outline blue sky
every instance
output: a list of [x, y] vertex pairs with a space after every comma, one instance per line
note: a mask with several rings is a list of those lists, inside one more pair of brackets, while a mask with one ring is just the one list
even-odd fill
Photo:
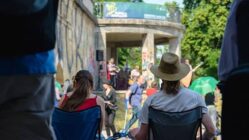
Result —
[[183, 7], [183, 3], [182, 5], [183, 0], [142, 0], [147, 3], [161, 4], [163, 4], [167, 1], [169, 2], [174, 1], [175, 1], [180, 4], [180, 7]]

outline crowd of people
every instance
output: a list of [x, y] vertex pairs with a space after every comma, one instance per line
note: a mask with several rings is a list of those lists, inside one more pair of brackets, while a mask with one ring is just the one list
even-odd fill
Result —
[[[203, 106], [203, 123], [207, 131], [204, 136], [211, 139], [218, 130], [216, 129], [217, 119], [216, 110], [214, 104], [215, 97], [210, 93], [203, 97], [188, 89], [182, 82], [184, 78], [193, 72], [189, 63], [179, 63], [177, 55], [170, 53], [163, 54], [159, 67], [154, 65], [151, 69], [151, 72], [163, 82], [160, 86], [156, 81], [151, 82], [148, 88], [144, 88], [145, 78], [138, 71], [139, 67], [137, 67], [131, 71], [131, 74], [133, 81], [125, 93], [125, 97], [126, 109], [131, 109], [132, 114], [130, 119], [121, 131], [124, 137], [126, 135], [133, 139], [137, 134], [138, 139], [145, 139], [145, 132], [147, 132], [148, 126], [148, 107], [154, 107], [163, 111], [179, 112], [189, 110], [198, 106]], [[116, 78], [104, 79], [102, 82], [103, 94], [99, 97], [93, 94], [92, 75], [86, 70], [80, 70], [73, 78], [72, 82], [67, 79], [62, 88], [58, 82], [55, 83], [56, 93], [60, 91], [58, 95], [56, 94], [57, 99], [59, 102], [58, 107], [67, 111], [77, 111], [84, 110], [93, 106], [100, 105], [102, 108], [102, 120], [101, 124], [105, 126], [107, 138], [113, 136], [118, 137], [122, 135], [116, 130], [114, 120], [115, 122], [116, 111], [118, 110], [116, 92], [115, 88], [113, 87], [115, 82], [111, 80]], [[140, 128], [129, 130], [138, 119], [139, 121], [138, 125]], [[171, 72], [177, 71], [180, 74], [173, 74], [162, 71], [167, 68]], [[143, 103], [143, 93], [146, 93], [147, 100]], [[70, 110], [66, 105], [68, 101], [70, 105], [75, 107]], [[74, 102], [78, 100], [78, 103]], [[172, 62], [167, 62], [171, 60]], [[71, 102], [75, 104], [70, 104]]]
[[[164, 53], [159, 66], [154, 65], [151, 69], [151, 71], [154, 75], [162, 80], [161, 87], [159, 91], [157, 82], [153, 81], [150, 88], [146, 90], [147, 99], [143, 104], [142, 97], [144, 89], [143, 85], [145, 82], [143, 75], [138, 75], [125, 94], [126, 109], [132, 109], [132, 116], [120, 133], [116, 129], [114, 123], [117, 109], [118, 111], [116, 93], [113, 84], [110, 80], [104, 80], [102, 84], [104, 91], [102, 95], [98, 96], [93, 94], [93, 81], [91, 74], [86, 70], [79, 71], [75, 76], [73, 80], [73, 90], [66, 93], [60, 100], [58, 107], [66, 111], [78, 111], [87, 109], [97, 105], [101, 106], [102, 110], [102, 115], [101, 128], [105, 126], [107, 137], [118, 137], [122, 134], [129, 137], [143, 140], [146, 139], [148, 130], [148, 108], [152, 107], [159, 110], [171, 112], [180, 112], [189, 110], [201, 106], [203, 115], [202, 122], [206, 130], [203, 136], [206, 139], [213, 139], [216, 133], [216, 128], [212, 120], [209, 115], [210, 104], [207, 107], [205, 101], [201, 95], [182, 86], [180, 80], [186, 76], [191, 70], [188, 65], [180, 62], [178, 56], [172, 53]], [[138, 127], [140, 128], [130, 129], [137, 120], [139, 120]]]
[[[94, 94], [93, 75], [87, 70], [79, 70], [73, 78], [71, 82], [67, 79], [62, 88], [59, 83], [54, 81], [54, 75], [56, 71], [54, 63], [55, 55], [53, 51], [55, 44], [55, 32], [58, 2], [57, 0], [41, 1], [37, 0], [31, 1], [23, 1], [11, 0], [0, 5], [0, 15], [3, 19], [1, 23], [2, 31], [5, 36], [0, 39], [10, 46], [6, 50], [2, 49], [0, 63], [1, 67], [0, 72], [1, 91], [0, 110], [0, 128], [1, 139], [35, 139], [39, 140], [46, 139], [57, 139], [51, 126], [51, 117], [54, 110], [54, 106], [65, 112], [80, 112], [96, 106], [100, 106], [100, 119], [99, 128], [96, 132], [101, 132], [106, 126], [107, 136], [115, 135], [120, 136], [115, 127], [114, 122], [117, 109], [118, 110], [116, 97], [117, 77], [117, 73], [120, 71], [114, 63], [114, 59], [109, 59], [107, 71], [107, 80], [102, 82], [104, 91], [101, 96]], [[149, 122], [149, 109], [153, 108], [163, 112], [184, 112], [193, 109], [197, 107], [201, 107], [202, 117], [201, 122], [205, 128], [205, 132], [200, 134], [204, 139], [212, 140], [218, 132], [210, 116], [213, 109], [213, 97], [206, 96], [207, 102], [197, 93], [187, 88], [190, 84], [183, 85], [181, 80], [194, 71], [187, 63], [180, 63], [179, 57], [173, 53], [164, 53], [160, 61], [160, 65], [153, 65], [149, 70], [162, 81], [161, 85], [153, 82], [148, 89], [144, 86], [145, 81], [145, 77], [139, 73], [139, 67], [135, 67], [131, 72], [130, 77], [132, 81], [125, 95], [126, 109], [132, 109], [132, 116], [126, 125], [122, 133], [138, 140], [144, 140], [148, 138]], [[225, 86], [224, 83], [233, 69], [248, 62], [248, 56], [246, 35], [248, 19], [242, 17], [248, 17], [248, 1], [244, 0], [238, 0], [234, 2], [225, 33], [219, 67], [219, 75], [221, 82], [220, 86], [222, 91]], [[148, 97], [143, 104], [142, 100], [142, 96], [145, 89]], [[139, 119], [139, 124], [137, 128], [131, 130], [131, 126]], [[17, 46], [12, 38], [13, 34], [19, 44]], [[240, 127], [245, 124], [238, 123], [238, 127]], [[37, 23], [32, 21], [36, 19], [39, 19]], [[226, 133], [227, 138], [232, 134]], [[38, 47], [33, 50], [33, 46]], [[18, 22], [18, 26], [14, 26]], [[242, 26], [237, 27], [237, 24]], [[230, 119], [231, 122], [235, 120]]]
[[110, 58], [107, 64], [107, 70], [106, 68], [107, 74], [107, 80], [110, 80], [112, 87], [118, 90], [127, 90], [130, 85], [140, 76], [140, 73], [139, 66], [135, 66], [134, 69], [131, 70], [130, 68], [126, 67], [123, 68], [125, 69], [120, 69], [119, 67], [115, 65], [114, 58]]

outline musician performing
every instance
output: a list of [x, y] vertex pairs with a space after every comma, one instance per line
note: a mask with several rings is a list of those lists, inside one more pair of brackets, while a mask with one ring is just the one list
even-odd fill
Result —
[[188, 88], [190, 85], [192, 78], [193, 73], [201, 66], [203, 65], [203, 62], [202, 62], [194, 68], [192, 68], [191, 64], [190, 64], [188, 59], [185, 59], [184, 62], [186, 64], [190, 67], [190, 71], [182, 80], [181, 78], [181, 83], [184, 87]]
[[117, 73], [118, 73], [120, 69], [114, 64], [114, 58], [110, 58], [110, 60], [108, 62], [107, 67], [107, 71], [109, 72], [107, 72], [110, 76], [110, 78], [111, 84], [114, 89], [116, 89], [117, 83]]

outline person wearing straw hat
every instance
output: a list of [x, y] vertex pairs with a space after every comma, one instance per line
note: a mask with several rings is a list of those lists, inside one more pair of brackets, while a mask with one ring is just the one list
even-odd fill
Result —
[[148, 98], [145, 102], [141, 111], [140, 119], [141, 125], [140, 127], [134, 135], [135, 135], [136, 140], [145, 140], [148, 134], [148, 128], [149, 130], [148, 121], [148, 111], [150, 106], [156, 109], [169, 112], [179, 112], [189, 110], [199, 106], [202, 106], [203, 117], [202, 122], [206, 129], [206, 131], [203, 136], [203, 138], [208, 139], [213, 139], [215, 132], [215, 128], [210, 118], [207, 113], [207, 108], [203, 99], [200, 95], [195, 92], [180, 85], [180, 80], [188, 74], [190, 70], [189, 66], [185, 64], [179, 62], [179, 58], [176, 54], [170, 53], [164, 53], [161, 59], [159, 66], [155, 65], [151, 67], [151, 71], [154, 75], [162, 80], [161, 90], [156, 93]]

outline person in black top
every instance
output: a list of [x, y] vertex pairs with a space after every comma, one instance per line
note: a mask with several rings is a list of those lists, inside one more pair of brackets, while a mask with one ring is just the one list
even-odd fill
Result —
[[103, 80], [103, 84], [104, 92], [103, 96], [102, 96], [105, 101], [105, 107], [106, 105], [105, 109], [106, 113], [105, 120], [106, 132], [108, 137], [110, 137], [110, 130], [111, 130], [113, 135], [114, 133], [115, 135], [116, 131], [114, 123], [115, 116], [117, 108], [116, 101], [116, 91], [113, 89], [110, 81], [105, 80], [104, 82]]

